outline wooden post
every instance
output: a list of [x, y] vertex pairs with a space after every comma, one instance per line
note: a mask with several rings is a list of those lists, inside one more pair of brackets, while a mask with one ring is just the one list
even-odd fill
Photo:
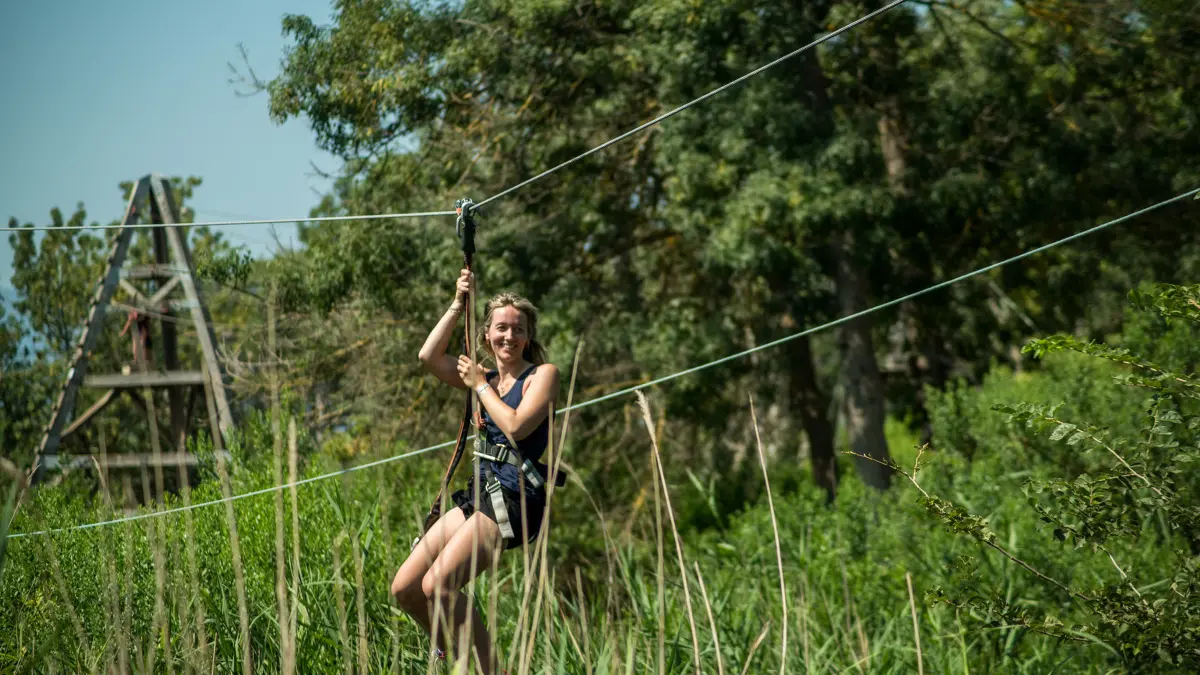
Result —
[[[187, 431], [184, 408], [184, 390], [176, 386], [167, 387], [170, 421], [170, 437], [172, 447], [182, 451]], [[176, 371], [180, 369], [177, 332], [175, 324], [171, 319], [160, 320], [164, 355], [164, 365], [167, 371]], [[166, 230], [171, 228], [154, 228], [150, 231], [155, 260], [156, 265], [169, 265], [170, 259]], [[152, 223], [171, 223], [175, 221], [174, 214], [163, 209], [158, 194], [154, 194], [155, 198], [150, 200]], [[170, 306], [165, 304], [161, 307], [153, 306], [148, 309], [170, 316]], [[158, 193], [154, 188], [158, 186], [152, 186], [152, 193]]]
[[[203, 369], [207, 371], [209, 380], [212, 384], [213, 396], [217, 408], [219, 425], [222, 435], [227, 435], [232, 429], [232, 418], [225, 392], [224, 382], [215, 351], [216, 339], [211, 327], [211, 318], [192, 277], [192, 262], [185, 242], [178, 227], [163, 228], [176, 265], [187, 270], [179, 273], [180, 282], [190, 306], [191, 317], [196, 328], [196, 334], [202, 350]], [[156, 174], [151, 174], [150, 180], [154, 197], [158, 202], [164, 221], [169, 218], [171, 223], [177, 222], [175, 214], [177, 210], [169, 184]]]
[[52, 411], [50, 421], [46, 427], [35, 458], [34, 482], [40, 482], [46, 469], [57, 467], [57, 453], [62, 431], [73, 411], [75, 399], [87, 368], [87, 361], [103, 323], [105, 311], [119, 283], [121, 267], [127, 254], [133, 230], [123, 227], [138, 221], [138, 206], [147, 196], [150, 182], [144, 178], [136, 183], [131, 192], [122, 222], [122, 229], [118, 230], [107, 263], [107, 267], [93, 298], [86, 323], [73, 356], [66, 380]]

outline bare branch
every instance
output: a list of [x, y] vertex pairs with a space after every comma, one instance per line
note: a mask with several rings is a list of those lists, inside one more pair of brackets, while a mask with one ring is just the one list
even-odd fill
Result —
[[240, 86], [249, 87], [249, 91], [239, 91], [235, 88], [234, 93], [240, 97], [250, 97], [265, 92], [267, 88], [267, 83], [258, 78], [249, 61], [248, 52], [244, 44], [239, 42], [238, 49], [245, 72], [240, 71], [232, 62], [226, 62], [231, 74], [227, 82], [235, 87]]
[[[309, 162], [311, 170], [306, 176], [311, 177], [316, 177], [327, 180], [331, 180], [335, 178], [333, 174], [325, 171], [319, 168], [314, 161], [310, 160]], [[324, 196], [314, 190], [318, 197]]]
[[929, 7], [932, 12], [935, 7], [939, 7], [952, 10], [964, 16], [993, 36], [999, 39], [1014, 49], [1019, 49], [1023, 46], [1032, 48], [1031, 44], [1016, 40], [1005, 35], [994, 28], [984, 20], [969, 11], [964, 7], [957, 6], [956, 4], [949, 4], [942, 2], [935, 2], [931, 0], [918, 0], [918, 3]]

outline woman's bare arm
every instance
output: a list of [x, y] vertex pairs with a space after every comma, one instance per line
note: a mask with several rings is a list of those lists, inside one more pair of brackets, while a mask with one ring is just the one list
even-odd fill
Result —
[[465, 299], [474, 280], [467, 270], [463, 270], [458, 281], [455, 301], [433, 329], [419, 352], [419, 358], [422, 364], [440, 380], [459, 389], [467, 389], [457, 370], [457, 358], [450, 356], [446, 352], [457, 324], [457, 320], [465, 305]]

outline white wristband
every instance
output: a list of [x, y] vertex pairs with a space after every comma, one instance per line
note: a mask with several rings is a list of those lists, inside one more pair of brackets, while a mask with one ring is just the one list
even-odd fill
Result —
[[483, 392], [488, 388], [489, 388], [489, 384], [485, 382], [477, 387], [475, 390], [478, 396], [482, 396]]

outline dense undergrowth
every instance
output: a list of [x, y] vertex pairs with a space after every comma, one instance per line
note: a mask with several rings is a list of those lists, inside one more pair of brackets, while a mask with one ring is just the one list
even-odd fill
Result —
[[[915, 477], [880, 495], [847, 476], [832, 507], [791, 461], [769, 460], [774, 518], [765, 498], [736, 513], [717, 513], [710, 485], [667, 463], [666, 482], [684, 550], [679, 561], [666, 504], [648, 467], [644, 499], [627, 518], [606, 518], [602, 473], [581, 468], [555, 502], [546, 572], [515, 551], [476, 586], [477, 600], [512, 673], [833, 672], [837, 673], [941, 673], [1194, 672], [1198, 657], [1196, 496], [1198, 335], [1195, 288], [1142, 296], [1110, 348], [1082, 345], [1063, 337], [1033, 343], [1042, 358], [1023, 373], [996, 366], [982, 383], [928, 392], [935, 442], [922, 452], [902, 423], [888, 425], [897, 467]], [[241, 632], [232, 534], [222, 505], [117, 525], [10, 540], [0, 582], [0, 672], [91, 672], [126, 666], [131, 672], [233, 672], [241, 670], [247, 643], [256, 672], [277, 672], [283, 655], [276, 578], [275, 492], [234, 502], [250, 635]], [[283, 492], [285, 580], [296, 623], [295, 648], [298, 672], [429, 672], [428, 639], [388, 601], [388, 583], [414, 536], [440, 469], [441, 454], [386, 464], [296, 488], [299, 530], [292, 530], [291, 493]], [[99, 493], [80, 499], [78, 484], [38, 491], [13, 522], [17, 533], [102, 520], [112, 513]], [[248, 420], [234, 453], [232, 489], [241, 495], [277, 481], [269, 419]], [[302, 475], [315, 476], [341, 466], [329, 443], [317, 449], [301, 437]], [[189, 495], [193, 504], [221, 497], [210, 451], [203, 480]], [[651, 441], [644, 428], [638, 441], [652, 467]], [[293, 544], [299, 552], [298, 586], [292, 578]], [[110, 493], [143, 488], [131, 478]]]

